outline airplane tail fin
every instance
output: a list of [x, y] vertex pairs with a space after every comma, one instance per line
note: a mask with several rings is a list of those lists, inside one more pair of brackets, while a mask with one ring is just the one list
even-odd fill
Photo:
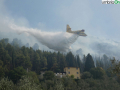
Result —
[[71, 30], [70, 26], [68, 25], [67, 24], [66, 31], [66, 32], [70, 32]]

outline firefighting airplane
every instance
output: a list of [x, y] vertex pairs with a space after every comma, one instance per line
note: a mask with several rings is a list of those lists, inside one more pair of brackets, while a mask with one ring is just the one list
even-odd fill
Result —
[[83, 32], [86, 30], [81, 29], [83, 30], [71, 31], [71, 29], [69, 25], [67, 25], [66, 30], [66, 32], [76, 34], [80, 36], [88, 36]]

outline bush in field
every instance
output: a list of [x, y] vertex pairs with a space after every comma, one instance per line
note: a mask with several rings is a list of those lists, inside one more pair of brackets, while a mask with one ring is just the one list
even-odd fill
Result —
[[12, 81], [10, 80], [7, 79], [9, 78], [2, 78], [0, 81], [0, 90], [13, 90], [14, 89], [14, 85]]
[[97, 68], [92, 68], [90, 71], [90, 72], [92, 75], [94, 79], [103, 79], [104, 74], [105, 76], [105, 71], [101, 68], [99, 67], [95, 67]]
[[92, 76], [90, 72], [84, 72], [81, 77], [83, 79], [91, 78]]
[[33, 79], [33, 77], [31, 77], [23, 76], [19, 81], [17, 85], [18, 89], [19, 90], [41, 90], [41, 85], [40, 84], [36, 84]]
[[22, 67], [16, 67], [18, 68], [14, 68], [14, 69], [10, 71], [9, 76], [11, 80], [15, 83], [17, 83], [18, 80], [21, 79], [22, 76], [25, 75], [26, 75], [26, 70]]
[[46, 71], [44, 75], [43, 75], [45, 80], [52, 80], [54, 77], [55, 76], [53, 71]]
[[57, 81], [54, 87], [54, 90], [64, 90], [64, 87], [61, 81]]

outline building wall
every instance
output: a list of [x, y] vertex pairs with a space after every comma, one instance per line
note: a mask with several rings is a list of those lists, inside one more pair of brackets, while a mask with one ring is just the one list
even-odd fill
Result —
[[68, 76], [74, 75], [74, 78], [79, 79], [80, 79], [80, 69], [76, 67], [65, 67], [64, 70], [65, 73], [66, 71], [66, 75], [70, 75]]
[[54, 73], [55, 75], [56, 76], [60, 78], [65, 77], [67, 75], [64, 73]]

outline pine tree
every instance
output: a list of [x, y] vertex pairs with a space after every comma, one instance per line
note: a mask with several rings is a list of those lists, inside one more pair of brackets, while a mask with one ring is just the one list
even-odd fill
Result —
[[92, 68], [95, 68], [93, 59], [91, 55], [89, 53], [86, 58], [85, 67], [84, 71], [88, 71]]
[[76, 67], [76, 64], [74, 56], [72, 53], [73, 52], [69, 52], [66, 56], [67, 66], [72, 67]]

